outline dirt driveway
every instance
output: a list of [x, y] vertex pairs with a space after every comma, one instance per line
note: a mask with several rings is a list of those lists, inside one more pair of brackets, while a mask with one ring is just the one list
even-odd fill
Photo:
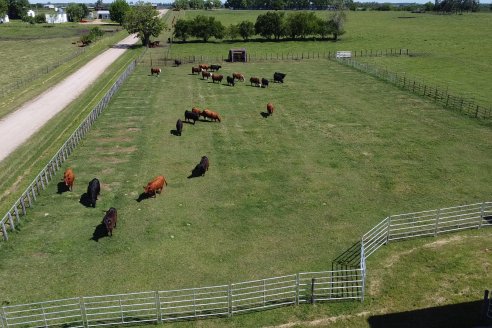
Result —
[[[43, 93], [22, 106], [14, 112], [0, 120], [0, 136], [2, 136], [2, 142], [0, 142], [0, 161], [4, 160], [7, 156], [26, 141], [45, 124], [58, 113], [64, 109], [95, 81], [110, 65], [126, 51], [127, 47], [140, 41], [135, 35], [131, 35], [118, 43], [119, 46], [109, 49], [89, 62], [83, 67], [52, 88]], [[160, 15], [164, 15], [167, 10], [160, 10]]]

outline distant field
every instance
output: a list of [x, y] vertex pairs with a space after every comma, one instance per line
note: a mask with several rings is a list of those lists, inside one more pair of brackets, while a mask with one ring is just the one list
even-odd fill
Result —
[[[369, 61], [395, 71], [404, 72], [424, 80], [428, 83], [442, 86], [456, 93], [475, 98], [480, 102], [486, 104], [492, 104], [492, 63], [489, 58], [492, 51], [492, 37], [489, 31], [492, 30], [492, 13], [479, 13], [456, 15], [413, 14], [406, 12], [347, 12], [346, 32], [339, 42], [323, 41], [253, 42], [219, 42], [182, 44], [176, 43], [172, 45], [171, 56], [202, 55], [227, 56], [229, 48], [245, 48], [253, 54], [299, 53], [306, 52], [333, 52], [339, 50], [363, 50], [367, 49], [380, 50], [395, 48], [407, 48], [418, 55], [407, 58], [376, 58]], [[212, 15], [227, 25], [236, 24], [243, 20], [255, 21], [261, 11], [186, 11], [185, 18], [190, 19], [197, 15]], [[317, 14], [326, 17], [331, 12], [317, 12]]]

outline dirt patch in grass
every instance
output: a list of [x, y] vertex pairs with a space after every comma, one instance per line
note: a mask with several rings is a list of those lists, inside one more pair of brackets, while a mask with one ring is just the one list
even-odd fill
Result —
[[129, 161], [128, 159], [124, 159], [116, 157], [109, 156], [107, 157], [103, 157], [102, 160], [103, 162], [113, 164], [125, 163]]
[[94, 151], [99, 152], [109, 155], [122, 154], [120, 153], [127, 154], [132, 153], [136, 151], [138, 147], [134, 146], [126, 147], [121, 147], [117, 145], [115, 146], [101, 147], [97, 147]]
[[302, 321], [292, 322], [276, 326], [271, 326], [267, 328], [280, 328], [303, 327], [325, 327], [328, 325], [336, 322], [345, 320], [356, 317], [367, 317], [372, 313], [365, 311], [352, 315], [343, 315], [323, 318], [315, 320], [309, 321]]
[[132, 128], [127, 128], [127, 131], [130, 132], [137, 132], [142, 130], [140, 128], [130, 127]]
[[120, 137], [115, 137], [99, 138], [97, 139], [98, 143], [118, 143], [134, 141], [132, 137], [125, 136], [122, 136]]
[[443, 239], [438, 240], [424, 245], [423, 247], [426, 248], [438, 248], [443, 246], [452, 242], [458, 242], [464, 239], [466, 237], [457, 235], [449, 238]]

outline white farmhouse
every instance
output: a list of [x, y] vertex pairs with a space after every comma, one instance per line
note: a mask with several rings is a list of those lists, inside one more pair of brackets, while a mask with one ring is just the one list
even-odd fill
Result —
[[60, 23], [64, 23], [68, 22], [67, 15], [66, 13], [59, 13], [57, 14], [46, 14], [46, 22], [52, 24]]
[[27, 16], [30, 17], [35, 17], [35, 12], [33, 10], [29, 10], [28, 12], [27, 10]]
[[8, 15], [4, 15], [6, 16], [2, 18], [1, 16], [0, 19], [0, 24], [3, 23], [8, 23], [9, 21], [9, 17]]
[[99, 10], [101, 11], [96, 11], [96, 18], [99, 19], [110, 19], [110, 12], [106, 10]]

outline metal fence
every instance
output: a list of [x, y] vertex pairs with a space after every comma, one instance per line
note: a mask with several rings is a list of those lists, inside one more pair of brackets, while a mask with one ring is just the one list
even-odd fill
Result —
[[6, 96], [7, 94], [25, 86], [41, 76], [47, 74], [60, 66], [65, 63], [77, 57], [85, 52], [86, 48], [79, 48], [69, 56], [59, 59], [53, 63], [32, 71], [25, 75], [21, 78], [16, 80], [0, 89], [0, 98]]
[[477, 118], [492, 118], [492, 107], [478, 104], [473, 100], [460, 96], [449, 94], [447, 88], [443, 88], [428, 85], [422, 82], [409, 77], [405, 74], [394, 72], [372, 65], [365, 63], [361, 63], [353, 59], [337, 59], [339, 62], [376, 77], [394, 84], [403, 89], [411, 91], [413, 93], [432, 100], [447, 108], [458, 110], [470, 116]]
[[347, 272], [330, 271], [302, 273], [237, 283], [226, 285], [163, 291], [154, 291], [134, 293], [74, 298], [2, 307], [0, 313], [1, 327], [6, 328], [19, 326], [24, 327], [50, 327], [54, 326], [77, 327], [94, 327], [112, 325], [155, 323], [215, 317], [228, 317], [246, 312], [267, 310], [273, 308], [298, 304], [347, 299], [361, 300], [363, 296], [363, 273], [360, 269]]
[[[247, 53], [246, 58], [247, 62], [285, 61], [291, 61], [315, 59], [326, 59], [335, 58], [337, 51], [326, 51], [325, 52], [313, 51], [285, 53], [281, 52], [271, 53], [259, 53], [257, 52]], [[177, 56], [169, 56], [166, 54], [160, 58], [145, 58], [144, 63], [157, 66], [173, 66], [175, 60], [179, 60], [183, 63], [220, 63], [226, 61], [229, 57], [222, 55], [199, 55]], [[409, 49], [385, 49], [383, 50], [366, 50], [350, 51], [354, 57], [365, 57], [388, 56], [409, 55]]]
[[366, 259], [380, 247], [392, 241], [396, 241], [419, 237], [434, 236], [445, 233], [469, 229], [479, 229], [486, 226], [492, 226], [492, 202], [484, 202], [482, 203], [472, 204], [426, 211], [390, 216], [386, 218], [364, 235], [361, 242]]
[[14, 231], [16, 224], [20, 223], [21, 217], [27, 214], [27, 208], [31, 208], [40, 192], [46, 188], [48, 184], [54, 177], [62, 164], [73, 151], [80, 141], [90, 129], [92, 125], [128, 76], [135, 70], [136, 60], [131, 63], [112, 86], [103, 98], [88, 115], [75, 131], [61, 147], [47, 164], [35, 178], [18, 199], [7, 213], [3, 217], [0, 221], [1, 234], [4, 240], [8, 240], [8, 231]]

